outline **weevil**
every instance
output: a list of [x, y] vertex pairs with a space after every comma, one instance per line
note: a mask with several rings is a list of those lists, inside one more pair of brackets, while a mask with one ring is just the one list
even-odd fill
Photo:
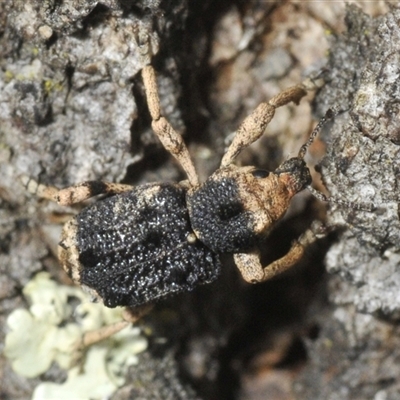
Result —
[[177, 183], [151, 183], [135, 187], [111, 182], [89, 181], [63, 189], [39, 185], [38, 193], [63, 205], [78, 203], [98, 194], [110, 195], [84, 209], [64, 226], [59, 248], [59, 258], [64, 269], [70, 277], [108, 307], [125, 306], [140, 307], [175, 293], [193, 290], [196, 286], [214, 281], [220, 274], [220, 253], [231, 253], [244, 280], [251, 283], [263, 282], [293, 266], [301, 257], [306, 247], [316, 240], [316, 229], [310, 228], [294, 242], [286, 255], [266, 266], [261, 265], [258, 249], [264, 239], [286, 212], [294, 195], [307, 188], [325, 201], [325, 196], [311, 188], [312, 178], [304, 159], [306, 152], [325, 120], [333, 116], [331, 111], [320, 122], [296, 156], [285, 161], [274, 171], [261, 170], [254, 166], [237, 167], [233, 162], [242, 150], [261, 137], [277, 108], [291, 102], [297, 103], [314, 85], [303, 83], [289, 88], [258, 106], [240, 125], [217, 170], [204, 183], [200, 182], [187, 147], [182, 137], [162, 115], [154, 68], [148, 63], [141, 72], [154, 131], [167, 151], [173, 155], [186, 174], [187, 180]]

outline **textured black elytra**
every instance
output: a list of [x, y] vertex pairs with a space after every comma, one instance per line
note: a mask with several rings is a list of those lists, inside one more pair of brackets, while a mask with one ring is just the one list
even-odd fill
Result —
[[186, 188], [177, 184], [149, 184], [135, 188], [131, 191], [109, 197], [83, 210], [75, 219], [77, 224], [76, 245], [79, 254], [80, 272], [80, 283], [96, 291], [107, 307], [124, 306], [138, 306], [178, 292], [189, 291], [200, 284], [210, 283], [220, 275], [220, 262], [218, 256], [198, 240], [190, 241], [187, 237], [192, 234], [186, 202]]
[[59, 190], [51, 187], [42, 189], [44, 196], [67, 206], [101, 193], [115, 194], [86, 209], [64, 226], [58, 254], [63, 267], [75, 282], [85, 287], [92, 295], [110, 307], [125, 306], [135, 307], [152, 302], [173, 293], [192, 290], [197, 285], [212, 282], [220, 273], [219, 253], [232, 252], [235, 263], [243, 277], [249, 283], [263, 282], [293, 266], [301, 257], [306, 247], [317, 239], [311, 228], [294, 242], [286, 255], [266, 266], [262, 266], [258, 249], [261, 240], [285, 214], [294, 195], [311, 184], [311, 176], [303, 158], [322, 125], [321, 121], [300, 150], [298, 156], [285, 162], [272, 173], [252, 167], [236, 167], [233, 163], [235, 156], [260, 137], [274, 114], [276, 108], [293, 101], [297, 103], [309, 90], [308, 84], [295, 85], [261, 104], [243, 121], [214, 174], [201, 184], [188, 150], [182, 138], [162, 114], [158, 95], [155, 71], [149, 63], [141, 71], [154, 131], [167, 151], [175, 157], [187, 175], [187, 181], [174, 184], [150, 184], [133, 188], [122, 184], [86, 182]]
[[[72, 226], [76, 227], [71, 248], [65, 247], [64, 240], [59, 244], [71, 256], [75, 251], [78, 256], [78, 263], [66, 264], [66, 270], [72, 278], [78, 273], [80, 284], [88, 288], [109, 307], [122, 306], [135, 307], [158, 300], [171, 294], [192, 290], [198, 285], [213, 282], [220, 274], [219, 253], [240, 253], [255, 249], [264, 233], [254, 233], [255, 221], [253, 212], [247, 209], [235, 175], [225, 176], [222, 169], [195, 190], [188, 190], [187, 186], [177, 183], [156, 183], [143, 185], [122, 193], [113, 195], [86, 208], [72, 220]], [[281, 164], [274, 174], [290, 174], [298, 192], [311, 182], [310, 173], [303, 160], [291, 159]], [[248, 174], [261, 181], [271, 176], [268, 171], [253, 169]], [[98, 186], [89, 184], [91, 191], [97, 193]]]

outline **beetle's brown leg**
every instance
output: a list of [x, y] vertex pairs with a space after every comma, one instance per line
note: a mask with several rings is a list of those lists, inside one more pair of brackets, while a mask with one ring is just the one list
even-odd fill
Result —
[[131, 190], [133, 186], [116, 183], [99, 181], [88, 181], [62, 189], [51, 186], [47, 186], [39, 183], [25, 176], [20, 179], [29, 192], [35, 194], [39, 197], [47, 199], [56, 202], [61, 205], [70, 205], [78, 203], [100, 194], [116, 194]]
[[77, 365], [82, 357], [84, 351], [90, 346], [109, 338], [122, 330], [131, 324], [135, 323], [150, 311], [154, 305], [148, 304], [132, 309], [125, 309], [123, 315], [123, 320], [117, 322], [91, 331], [85, 332], [79, 340], [75, 344], [73, 347], [74, 355], [72, 362], [73, 365]]
[[187, 147], [181, 135], [175, 131], [171, 125], [161, 113], [160, 102], [158, 94], [155, 71], [151, 65], [147, 65], [142, 70], [142, 78], [144, 83], [148, 105], [152, 120], [152, 128], [167, 151], [171, 153], [178, 161], [186, 173], [191, 186], [197, 186], [199, 182], [198, 177]]
[[226, 167], [232, 163], [233, 161], [242, 150], [261, 137], [265, 129], [274, 116], [276, 108], [283, 106], [291, 102], [298, 104], [302, 97], [306, 95], [308, 91], [318, 88], [321, 84], [320, 80], [316, 81], [309, 79], [302, 83], [291, 87], [273, 97], [267, 102], [262, 103], [248, 116], [244, 120], [236, 132], [234, 138], [227, 151], [223, 157], [221, 163], [221, 167]]
[[131, 324], [135, 323], [139, 320], [150, 311], [154, 306], [148, 304], [143, 306], [137, 307], [133, 309], [125, 309], [123, 315], [124, 319], [113, 324], [107, 325], [98, 329], [86, 332], [81, 339], [77, 344], [77, 348], [85, 348], [108, 338], [117, 333], [123, 329]]
[[257, 283], [265, 281], [287, 270], [297, 263], [301, 258], [304, 252], [305, 248], [317, 240], [317, 238], [322, 236], [321, 224], [317, 222], [309, 229], [296, 241], [292, 245], [292, 246], [286, 255], [263, 268], [261, 264], [259, 254], [255, 252], [249, 253], [242, 253], [234, 254], [234, 259], [236, 264], [242, 275], [243, 279], [250, 283]]

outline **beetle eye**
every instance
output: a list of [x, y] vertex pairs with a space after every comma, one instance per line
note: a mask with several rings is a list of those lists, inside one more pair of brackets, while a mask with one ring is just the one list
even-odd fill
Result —
[[252, 174], [255, 178], [265, 178], [269, 176], [270, 172], [266, 170], [261, 169], [257, 169], [253, 171]]

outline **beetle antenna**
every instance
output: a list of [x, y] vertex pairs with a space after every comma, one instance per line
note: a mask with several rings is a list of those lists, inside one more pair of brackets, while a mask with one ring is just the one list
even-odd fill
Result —
[[371, 203], [359, 203], [348, 201], [342, 200], [335, 198], [326, 196], [326, 195], [321, 192], [310, 186], [309, 185], [306, 189], [315, 197], [319, 200], [324, 202], [336, 204], [340, 205], [347, 208], [353, 209], [359, 211], [364, 211], [371, 212], [376, 209], [375, 205]]
[[[377, 207], [371, 203], [357, 203], [349, 201], [346, 201], [335, 198], [329, 197], [317, 190], [311, 186], [308, 186], [307, 189], [312, 195], [321, 201], [336, 204], [352, 209], [362, 211], [372, 212]], [[309, 147], [313, 142], [315, 138], [322, 128], [325, 123], [333, 118], [339, 112], [334, 108], [329, 108], [326, 112], [323, 118], [319, 122], [314, 129], [310, 135], [306, 143], [302, 145], [300, 149], [298, 154], [298, 158], [303, 159], [305, 156]]]
[[303, 160], [309, 147], [313, 142], [318, 133], [320, 132], [323, 126], [326, 122], [330, 120], [337, 114], [337, 110], [331, 108], [326, 111], [326, 112], [324, 116], [319, 122], [311, 133], [306, 143], [302, 145], [300, 149], [297, 157]]

